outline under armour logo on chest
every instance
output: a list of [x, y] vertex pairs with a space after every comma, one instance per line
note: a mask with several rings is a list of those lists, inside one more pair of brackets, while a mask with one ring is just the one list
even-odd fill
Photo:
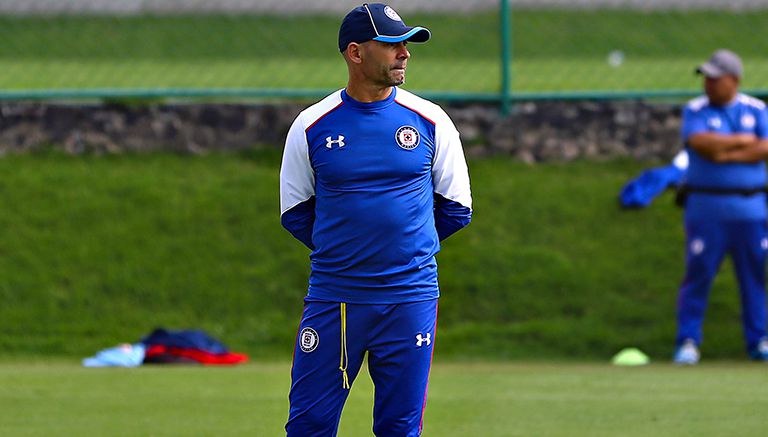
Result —
[[339, 148], [344, 147], [345, 145], [344, 138], [346, 138], [342, 135], [338, 135], [338, 139], [334, 140], [330, 135], [326, 139], [327, 143], [326, 146], [329, 150], [333, 147], [333, 144], [337, 144]]
[[420, 333], [416, 335], [416, 345], [417, 347], [421, 347], [424, 342], [428, 347], [431, 343], [431, 334], [427, 332], [426, 336], [422, 336], [422, 334]]

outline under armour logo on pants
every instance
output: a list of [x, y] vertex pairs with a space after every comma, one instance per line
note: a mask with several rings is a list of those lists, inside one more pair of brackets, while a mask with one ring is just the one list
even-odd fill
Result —
[[416, 346], [421, 348], [422, 344], [422, 343], [426, 342], [426, 344], [428, 347], [431, 343], [431, 334], [429, 333], [428, 332], [424, 338], [421, 333], [420, 333], [416, 335]]

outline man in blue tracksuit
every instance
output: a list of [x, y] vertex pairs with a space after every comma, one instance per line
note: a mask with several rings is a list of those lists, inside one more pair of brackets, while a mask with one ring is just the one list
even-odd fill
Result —
[[677, 318], [678, 324], [674, 362], [681, 364], [696, 364], [699, 360], [699, 346], [702, 341], [702, 325], [712, 282], [725, 255], [730, 254], [733, 261], [741, 292], [743, 327], [748, 355], [755, 360], [768, 361], [768, 340], [766, 333], [765, 263], [768, 238], [766, 231], [766, 170], [764, 159], [768, 158], [768, 118], [765, 105], [762, 101], [738, 92], [738, 85], [743, 73], [741, 59], [730, 50], [718, 50], [695, 71], [704, 76], [705, 95], [690, 101], [683, 111], [682, 137], [691, 158], [683, 187], [685, 196], [686, 274], [680, 289]]
[[348, 85], [306, 109], [296, 119], [287, 136], [281, 170], [281, 224], [311, 250], [311, 276], [294, 352], [289, 418], [286, 426], [287, 436], [335, 436], [343, 405], [367, 352], [369, 371], [375, 385], [373, 432], [378, 436], [420, 436], [436, 329], [438, 289], [436, 255], [443, 240], [469, 223], [472, 211], [468, 171], [457, 130], [442, 108], [397, 87], [403, 83], [410, 54], [407, 42], [426, 42], [431, 36], [427, 28], [406, 26], [396, 11], [384, 4], [364, 4], [347, 14], [339, 29], [339, 49], [348, 66]]

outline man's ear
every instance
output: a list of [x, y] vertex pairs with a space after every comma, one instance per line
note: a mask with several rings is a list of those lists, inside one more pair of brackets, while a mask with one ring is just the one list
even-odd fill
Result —
[[359, 64], [362, 63], [362, 47], [360, 43], [350, 42], [347, 48], [347, 56], [349, 60], [353, 63]]

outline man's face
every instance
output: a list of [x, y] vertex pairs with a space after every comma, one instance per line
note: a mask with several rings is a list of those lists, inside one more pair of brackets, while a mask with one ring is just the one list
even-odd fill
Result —
[[739, 82], [738, 78], [732, 75], [725, 75], [718, 78], [704, 77], [704, 89], [710, 101], [715, 104], [721, 105], [726, 104], [732, 100], [737, 95]]
[[405, 82], [405, 73], [408, 59], [410, 58], [410, 54], [406, 47], [407, 43], [406, 41], [395, 43], [388, 43], [377, 41], [369, 41], [361, 44], [361, 52], [363, 72], [370, 81], [378, 85], [386, 87], [391, 86], [399, 86]]

